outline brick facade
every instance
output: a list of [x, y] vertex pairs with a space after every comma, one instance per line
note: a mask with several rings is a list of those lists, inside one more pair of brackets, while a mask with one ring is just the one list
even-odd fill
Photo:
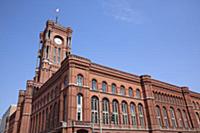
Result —
[[[200, 132], [200, 94], [191, 91], [186, 87], [181, 87], [162, 82], [154, 79], [147, 75], [138, 76], [94, 63], [87, 59], [70, 53], [71, 45], [71, 38], [72, 30], [69, 28], [65, 28], [49, 20], [45, 29], [40, 35], [42, 45], [39, 54], [39, 63], [34, 80], [27, 81], [27, 89], [24, 91], [20, 91], [17, 109], [15, 113], [14, 122], [11, 119], [12, 129], [10, 133], [73, 133], [85, 133], [90, 132], [117, 133], [121, 132], [126, 133], [130, 133], [134, 132], [139, 133], [196, 133]], [[57, 36], [61, 41], [53, 41]], [[48, 45], [49, 50], [46, 50]]]

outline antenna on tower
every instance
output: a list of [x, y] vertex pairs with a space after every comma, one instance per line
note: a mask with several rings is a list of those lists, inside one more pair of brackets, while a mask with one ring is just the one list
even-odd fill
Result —
[[56, 10], [56, 23], [58, 23], [58, 14], [60, 10], [58, 7]]

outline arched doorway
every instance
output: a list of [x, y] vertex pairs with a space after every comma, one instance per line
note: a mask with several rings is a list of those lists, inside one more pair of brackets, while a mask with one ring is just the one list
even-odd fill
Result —
[[88, 133], [88, 131], [83, 129], [79, 129], [81, 130], [77, 130], [77, 133]]

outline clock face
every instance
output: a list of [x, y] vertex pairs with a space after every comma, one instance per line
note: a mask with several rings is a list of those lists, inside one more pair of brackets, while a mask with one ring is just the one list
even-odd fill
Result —
[[54, 42], [59, 45], [62, 44], [62, 40], [60, 38], [56, 37], [55, 39], [54, 37]]

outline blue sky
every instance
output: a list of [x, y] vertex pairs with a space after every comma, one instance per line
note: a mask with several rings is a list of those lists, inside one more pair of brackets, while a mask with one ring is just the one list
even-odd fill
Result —
[[192, 91], [200, 92], [200, 27], [200, 0], [108, 0], [29, 0], [1, 0], [0, 9], [0, 56], [1, 60], [0, 79], [1, 88], [0, 99], [0, 117], [10, 104], [17, 104], [18, 89], [25, 89], [26, 84], [26, 80], [31, 79], [34, 75], [34, 71], [36, 63], [36, 57], [39, 40], [39, 32], [43, 30], [47, 19], [55, 19], [55, 9], [60, 7], [59, 22], [64, 26], [71, 26], [73, 30], [73, 36], [72, 53], [89, 58], [94, 62], [138, 75], [147, 74], [151, 75], [153, 79], [158, 79], [162, 81], [181, 86], [188, 86]]

